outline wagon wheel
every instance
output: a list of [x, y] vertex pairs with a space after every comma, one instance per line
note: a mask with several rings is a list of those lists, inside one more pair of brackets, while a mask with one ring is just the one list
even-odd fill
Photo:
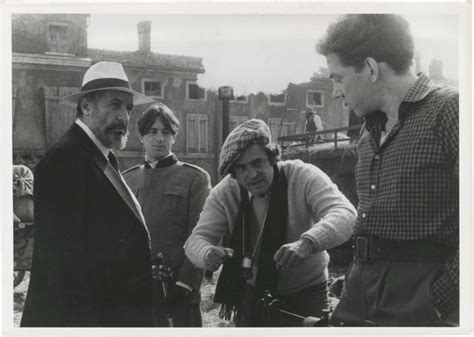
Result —
[[23, 270], [19, 270], [21, 271], [14, 271], [14, 287], [18, 286], [22, 281], [23, 280], [25, 275], [25, 271]]

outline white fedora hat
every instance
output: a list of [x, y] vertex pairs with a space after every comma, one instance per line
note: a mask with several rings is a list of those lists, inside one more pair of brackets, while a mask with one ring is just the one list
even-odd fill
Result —
[[79, 99], [85, 95], [92, 92], [106, 90], [116, 90], [126, 92], [133, 95], [133, 101], [134, 105], [146, 104], [154, 102], [154, 100], [133, 90], [122, 66], [122, 64], [114, 62], [107, 62], [99, 62], [91, 66], [86, 72], [84, 76], [81, 91], [71, 95], [62, 98], [61, 103], [73, 106], [77, 106]]

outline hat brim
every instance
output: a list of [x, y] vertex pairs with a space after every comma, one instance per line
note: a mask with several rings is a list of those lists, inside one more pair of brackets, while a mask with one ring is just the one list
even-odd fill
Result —
[[125, 92], [129, 93], [133, 95], [133, 103], [135, 106], [145, 104], [149, 104], [155, 102], [152, 98], [146, 96], [131, 89], [119, 87], [106, 87], [104, 88], [96, 89], [78, 92], [71, 95], [66, 96], [60, 100], [60, 103], [75, 107], [76, 107], [81, 97], [85, 96], [87, 94], [94, 92], [108, 90], [112, 90]]

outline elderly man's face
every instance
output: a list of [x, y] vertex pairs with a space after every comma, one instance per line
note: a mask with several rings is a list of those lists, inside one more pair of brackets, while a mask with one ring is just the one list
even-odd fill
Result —
[[129, 93], [113, 90], [107, 90], [100, 94], [96, 100], [92, 100], [88, 106], [90, 110], [85, 120], [87, 125], [98, 139], [104, 146], [113, 150], [123, 149], [126, 144], [128, 136], [128, 126], [129, 118], [133, 105], [133, 96]]
[[254, 195], [261, 196], [268, 192], [271, 186], [273, 179], [273, 169], [268, 159], [268, 155], [260, 144], [254, 144], [242, 153], [232, 168], [233, 171], [239, 184]]

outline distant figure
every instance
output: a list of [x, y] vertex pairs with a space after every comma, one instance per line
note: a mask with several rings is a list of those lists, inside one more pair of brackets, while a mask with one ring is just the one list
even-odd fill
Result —
[[63, 98], [62, 102], [77, 107], [77, 119], [68, 130], [45, 154], [35, 167], [34, 196], [35, 219], [34, 248], [30, 282], [21, 323], [21, 327], [139, 327], [152, 326], [152, 283], [149, 235], [138, 203], [118, 170], [117, 160], [113, 152], [122, 149], [126, 143], [129, 118], [134, 104], [148, 103], [152, 100], [132, 90], [130, 84], [121, 64], [112, 62], [97, 62], [85, 72], [81, 91]]
[[306, 132], [310, 132], [321, 131], [324, 129], [322, 123], [322, 121], [319, 115], [312, 110], [311, 108], [307, 108], [306, 113], [305, 111], [306, 116], [306, 120], [305, 127]]
[[145, 162], [127, 170], [123, 173], [125, 179], [136, 196], [140, 203], [150, 232], [151, 242], [152, 260], [156, 259], [158, 254], [162, 253], [166, 264], [172, 268], [172, 277], [168, 285], [167, 297], [163, 295], [161, 280], [154, 280], [154, 298], [153, 313], [155, 327], [168, 327], [167, 314], [171, 314], [174, 320], [174, 327], [202, 327], [202, 322], [200, 308], [200, 288], [203, 276], [203, 270], [197, 268], [185, 257], [183, 245], [195, 226], [197, 222], [205, 200], [211, 189], [209, 174], [200, 167], [179, 161], [176, 155], [171, 151], [179, 129], [179, 122], [172, 110], [162, 104], [154, 104], [147, 109], [138, 120], [138, 127], [139, 137], [144, 146], [145, 152]]
[[[305, 112], [306, 121], [305, 122], [305, 132], [311, 132], [322, 131], [323, 129], [322, 121], [319, 115], [312, 110], [311, 108], [307, 108]], [[315, 136], [311, 135], [308, 141], [309, 145], [314, 143], [315, 139], [317, 141], [321, 139], [320, 135]]]

